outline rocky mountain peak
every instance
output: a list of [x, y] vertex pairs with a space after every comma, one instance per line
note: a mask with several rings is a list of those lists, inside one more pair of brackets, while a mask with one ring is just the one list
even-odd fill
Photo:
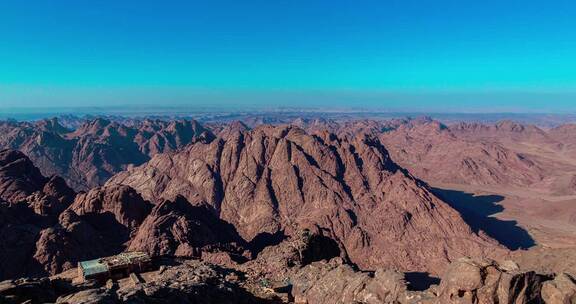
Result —
[[[384, 265], [435, 272], [447, 263], [446, 256], [439, 252], [448, 252], [448, 256], [457, 256], [462, 253], [478, 255], [501, 249], [491, 241], [474, 234], [455, 211], [428, 191], [425, 185], [409, 175], [393, 162], [379, 139], [371, 136], [350, 136], [340, 137], [334, 134], [327, 134], [323, 137], [311, 135], [299, 127], [285, 126], [261, 126], [207, 143], [197, 143], [178, 153], [157, 155], [147, 164], [119, 174], [109, 181], [108, 185], [121, 184], [133, 187], [146, 199], [156, 202], [171, 200], [180, 195], [193, 205], [208, 205], [223, 220], [231, 223], [247, 243], [265, 234], [274, 235], [280, 232], [290, 235], [302, 230], [321, 231], [336, 242], [353, 262], [366, 269]], [[410, 244], [412, 237], [419, 240], [419, 245]], [[421, 259], [422, 255], [429, 257], [426, 262]]]

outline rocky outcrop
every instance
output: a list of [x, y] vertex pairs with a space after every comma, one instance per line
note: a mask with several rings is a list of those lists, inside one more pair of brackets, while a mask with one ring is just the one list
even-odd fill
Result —
[[[2, 244], [0, 251], [0, 278], [12, 278], [24, 275], [44, 275], [44, 264], [38, 262], [34, 257], [38, 249], [38, 244], [42, 245], [41, 237], [43, 230], [56, 224], [58, 215], [69, 205], [74, 198], [75, 194], [59, 177], [45, 178], [29, 159], [20, 152], [9, 150], [2, 150], [0, 154], [0, 238]], [[61, 267], [54, 270], [60, 271]]]
[[81, 290], [77, 292], [57, 298], [55, 303], [68, 304], [80, 303], [85, 304], [112, 304], [119, 303], [117, 297], [112, 290], [104, 288], [95, 288], [91, 289]]
[[[60, 214], [58, 218], [38, 215], [24, 203], [9, 205], [5, 203], [0, 205], [0, 231], [3, 245], [0, 251], [0, 278], [14, 278], [27, 275], [36, 276], [55, 274], [76, 267], [77, 262], [118, 253], [126, 249], [129, 238], [126, 228], [108, 217], [101, 219], [85, 215], [81, 216], [68, 209]], [[103, 226], [95, 225], [100, 222]]]
[[33, 259], [41, 268], [40, 274], [55, 274], [76, 267], [77, 262], [114, 254], [122, 251], [125, 247], [123, 243], [124, 239], [113, 236], [109, 233], [104, 233], [111, 227], [104, 227], [94, 226], [70, 210], [66, 210], [60, 215], [58, 223], [44, 229], [39, 232], [38, 240], [36, 241]]
[[439, 285], [431, 285], [425, 290], [416, 291], [407, 280], [408, 274], [384, 268], [373, 271], [360, 271], [338, 256], [329, 260], [325, 259], [294, 267], [282, 281], [269, 280], [268, 276], [253, 278], [241, 268], [249, 263], [230, 268], [213, 265], [202, 261], [173, 258], [154, 258], [155, 269], [131, 277], [105, 283], [89, 282], [78, 283], [71, 280], [76, 271], [70, 271], [48, 278], [31, 279], [27, 278], [0, 282], [0, 303], [19, 303], [27, 301], [34, 303], [54, 302], [59, 303], [295, 303], [302, 304], [375, 303], [413, 304], [420, 303], [434, 304], [465, 303], [573, 303], [576, 291], [574, 278], [566, 274], [540, 274], [519, 269], [517, 264], [511, 261], [496, 262], [491, 260], [478, 260], [463, 258], [451, 263], [443, 275]]
[[35, 273], [39, 269], [39, 265], [35, 264], [31, 258], [35, 250], [35, 243], [38, 235], [44, 225], [49, 225], [24, 203], [14, 204], [0, 201], [0, 242], [3, 244], [0, 247], [0, 279], [15, 278]]
[[143, 200], [133, 189], [124, 186], [95, 188], [87, 193], [79, 194], [74, 202], [67, 210], [60, 214], [57, 223], [41, 231], [37, 242], [34, 258], [44, 269], [46, 273], [53, 274], [75, 267], [78, 261], [111, 255], [125, 250], [132, 236], [136, 230], [150, 212], [152, 205], [148, 202]]
[[570, 275], [565, 273], [561, 273], [556, 276], [554, 280], [548, 281], [543, 284], [541, 294], [543, 299], [546, 303], [555, 304], [576, 303], [576, 280]]
[[70, 210], [65, 211], [57, 218], [38, 215], [24, 203], [14, 205], [0, 204], [0, 226], [1, 240], [3, 245], [0, 251], [0, 278], [15, 278], [23, 276], [38, 276], [55, 274], [74, 267], [78, 261], [104, 256], [116, 253], [124, 248], [122, 243], [115, 242], [116, 238], [112, 238], [108, 235], [101, 232], [105, 228], [93, 226]]
[[0, 150], [0, 199], [13, 203], [15, 203], [23, 200], [30, 195], [37, 191], [41, 191], [47, 181], [47, 180], [34, 165], [30, 159], [20, 152], [13, 150]]
[[267, 303], [263, 300], [258, 298], [247, 292], [237, 284], [239, 283], [229, 279], [230, 271], [205, 264], [196, 262], [188, 262], [178, 266], [170, 267], [154, 280], [140, 285], [142, 286], [121, 288], [117, 292], [118, 298], [124, 302], [147, 302], [155, 300], [159, 303]]
[[31, 160], [22, 153], [18, 151], [10, 150], [2, 150], [0, 153], [0, 199], [4, 200], [10, 203], [15, 204], [21, 202], [26, 202], [38, 215], [49, 215], [56, 216], [70, 205], [76, 194], [65, 182], [62, 178], [55, 176], [48, 178], [44, 177], [34, 165]]
[[114, 254], [125, 249], [131, 235], [148, 214], [152, 207], [150, 203], [143, 200], [133, 189], [124, 186], [99, 188], [76, 196], [75, 192], [67, 186], [64, 180], [58, 177], [45, 178], [26, 156], [20, 152], [5, 150], [0, 153], [0, 191], [8, 201], [0, 201], [0, 240], [2, 244], [0, 251], [0, 278], [13, 278], [26, 275], [39, 276], [58, 273], [76, 266], [78, 261]]
[[355, 271], [351, 266], [342, 263], [341, 259], [336, 258], [330, 261], [313, 263], [303, 268], [295, 275], [290, 278], [292, 285], [292, 293], [295, 303], [304, 304], [352, 303], [381, 304], [379, 303], [408, 303], [409, 296], [403, 274], [395, 271], [387, 270], [378, 270], [372, 273]]
[[26, 303], [47, 303], [54, 302], [57, 297], [51, 281], [47, 278], [36, 279], [24, 278], [23, 279], [11, 280], [0, 282], [0, 302], [9, 304]]
[[233, 271], [196, 261], [187, 261], [176, 265], [162, 266], [162, 270], [146, 275], [146, 281], [136, 284], [128, 279], [104, 286], [96, 286], [88, 284], [73, 284], [67, 279], [56, 278], [28, 279], [22, 279], [0, 282], [0, 303], [65, 303], [69, 304], [104, 303], [197, 303], [201, 304], [236, 303], [278, 303], [280, 302], [259, 298], [246, 291], [238, 280], [231, 279], [242, 276]]
[[340, 249], [335, 241], [322, 235], [314, 234], [306, 230], [291, 237], [279, 236], [270, 236], [276, 238], [278, 245], [270, 245], [260, 250], [252, 244], [253, 254], [257, 254], [255, 258], [247, 262], [240, 265], [235, 265], [236, 268], [242, 270], [250, 281], [260, 281], [264, 279], [273, 284], [281, 284], [301, 268], [313, 262], [339, 257], [343, 260], [346, 259], [345, 254]]
[[101, 246], [110, 244], [99, 235], [98, 231], [71, 212], [65, 212], [60, 216], [60, 220], [51, 216], [42, 216], [35, 213], [26, 203], [13, 204], [1, 203], [0, 208], [0, 240], [3, 244], [0, 250], [0, 278], [4, 279], [25, 276], [41, 276], [51, 274], [55, 274], [75, 266], [78, 261], [83, 259], [97, 257], [108, 252]]
[[430, 193], [426, 185], [413, 177], [392, 161], [379, 139], [368, 136], [339, 137], [330, 133], [311, 135], [299, 128], [262, 126], [250, 131], [242, 130], [221, 133], [227, 135], [208, 143], [197, 143], [178, 153], [160, 154], [144, 165], [121, 173], [109, 180], [108, 185], [122, 184], [133, 187], [146, 199], [157, 202], [181, 195], [194, 205], [206, 205], [223, 220], [232, 224], [245, 241], [251, 242], [264, 236], [282, 233], [289, 236], [306, 229], [334, 240], [345, 256], [363, 269], [375, 269], [379, 267], [396, 267], [404, 270], [440, 272], [448, 262], [462, 255], [480, 256], [505, 252], [487, 237], [474, 234], [456, 211]]
[[405, 281], [405, 274], [387, 270], [378, 270], [374, 272], [358, 272], [338, 259], [313, 263], [301, 269], [290, 278], [292, 285], [292, 293], [296, 303], [314, 304], [312, 303], [439, 303], [545, 303], [569, 303], [574, 294], [574, 280], [563, 273], [555, 276], [523, 271], [512, 261], [497, 262], [490, 260], [474, 260], [464, 257], [452, 263], [442, 277], [440, 285], [431, 285], [426, 291], [413, 291]]
[[53, 175], [46, 183], [41, 191], [37, 191], [25, 199], [30, 207], [39, 215], [52, 216], [57, 216], [69, 206], [74, 201], [76, 194], [72, 189], [68, 187], [66, 183], [62, 178]]
[[170, 255], [189, 257], [201, 257], [203, 251], [213, 251], [219, 249], [230, 251], [234, 253], [241, 251], [242, 240], [236, 232], [233, 226], [220, 220], [212, 211], [204, 206], [192, 206], [185, 198], [178, 196], [173, 201], [167, 200], [157, 205], [142, 224], [131, 241], [129, 251], [145, 251], [153, 256]]
[[509, 261], [499, 264], [493, 261], [481, 261], [464, 258], [452, 263], [442, 277], [441, 283], [438, 289], [438, 303], [542, 303], [541, 291], [543, 282], [549, 279], [548, 276], [536, 274], [535, 272], [522, 272], [514, 262]]
[[104, 221], [112, 221], [115, 223], [107, 223], [114, 226], [122, 225], [129, 235], [141, 224], [148, 215], [152, 208], [152, 204], [146, 201], [132, 188], [125, 186], [109, 186], [95, 188], [86, 193], [79, 194], [74, 202], [69, 208], [78, 215], [88, 217], [94, 221], [94, 226], [105, 226]]

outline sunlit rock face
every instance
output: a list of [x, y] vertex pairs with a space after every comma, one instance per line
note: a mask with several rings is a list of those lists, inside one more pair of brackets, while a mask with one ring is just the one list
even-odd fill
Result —
[[311, 135], [298, 127], [276, 126], [262, 126], [251, 130], [240, 128], [221, 131], [219, 137], [209, 143], [196, 143], [177, 153], [159, 154], [143, 165], [118, 174], [108, 181], [108, 185], [122, 184], [133, 187], [146, 199], [156, 203], [181, 195], [194, 205], [206, 205], [223, 220], [232, 224], [242, 238], [248, 242], [259, 239], [264, 235], [284, 234], [289, 236], [303, 229], [319, 232], [337, 242], [344, 257], [365, 270], [385, 266], [403, 270], [440, 272], [449, 261], [463, 255], [480, 256], [504, 251], [493, 240], [473, 233], [457, 212], [430, 193], [426, 185], [395, 164], [378, 138], [365, 135], [338, 136], [328, 132]]

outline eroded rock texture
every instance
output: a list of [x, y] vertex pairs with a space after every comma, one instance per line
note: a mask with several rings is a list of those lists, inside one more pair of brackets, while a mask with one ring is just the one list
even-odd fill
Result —
[[556, 276], [554, 280], [548, 281], [543, 284], [542, 289], [541, 295], [543, 300], [547, 303], [555, 304], [576, 303], [576, 281], [573, 276], [565, 273], [561, 273]]
[[541, 291], [543, 282], [549, 279], [548, 276], [536, 274], [535, 272], [522, 272], [515, 263], [510, 261], [499, 264], [493, 261], [483, 261], [479, 260], [475, 261], [470, 259], [464, 258], [452, 263], [442, 277], [442, 281], [438, 290], [438, 303], [542, 303]]
[[197, 143], [178, 153], [160, 154], [144, 165], [116, 175], [106, 184], [111, 185], [121, 184], [133, 187], [147, 200], [158, 202], [181, 195], [193, 204], [207, 206], [223, 220], [232, 224], [244, 240], [249, 242], [280, 234], [291, 235], [304, 229], [317, 232], [335, 241], [341, 250], [343, 256], [363, 269], [374, 269], [382, 266], [393, 267], [404, 270], [440, 272], [449, 261], [463, 255], [480, 256], [504, 251], [492, 239], [474, 234], [456, 211], [430, 193], [424, 183], [414, 178], [391, 160], [385, 148], [377, 138], [364, 135], [339, 137], [330, 133], [311, 135], [296, 127], [279, 127], [263, 126], [250, 131], [238, 129], [220, 131], [224, 135], [209, 143]]
[[130, 188], [125, 186], [97, 188], [77, 196], [75, 192], [66, 185], [65, 181], [58, 177], [45, 178], [23, 153], [9, 150], [0, 151], [0, 194], [0, 240], [3, 244], [0, 248], [0, 278], [15, 278], [28, 275], [37, 276], [55, 274], [76, 266], [77, 261], [115, 254], [125, 249], [129, 242], [132, 232], [136, 230], [151, 210], [152, 205], [142, 199], [140, 195]]
[[221, 220], [205, 206], [192, 206], [185, 198], [178, 196], [173, 201], [167, 200], [155, 206], [151, 213], [142, 224], [134, 236], [128, 249], [132, 251], [143, 251], [155, 256], [166, 255], [188, 257], [201, 257], [203, 251], [213, 251], [218, 249], [232, 253], [239, 251], [243, 242], [232, 225], [226, 223]]
[[211, 141], [213, 137], [212, 133], [204, 128], [195, 121], [184, 120], [166, 121], [145, 119], [129, 125], [100, 118], [86, 121], [75, 130], [69, 130], [61, 125], [56, 118], [33, 123], [8, 121], [0, 122], [0, 148], [17, 149], [27, 155], [42, 172], [46, 176], [55, 175], [62, 176], [68, 184], [77, 190], [86, 190], [101, 185], [114, 174], [125, 169], [129, 166], [142, 164], [158, 153], [173, 151], [193, 142]]
[[[469, 133], [462, 131], [472, 127], [466, 125], [446, 126], [436, 121], [428, 120], [407, 121], [390, 131], [382, 132], [379, 137], [391, 152], [393, 159], [421, 178], [436, 182], [475, 185], [505, 185], [512, 186], [517, 185], [524, 186], [529, 185], [542, 181], [545, 175], [545, 166], [529, 155], [519, 153], [498, 142], [484, 139], [477, 132]], [[494, 134], [498, 130], [488, 130], [487, 134]]]
[[40, 191], [48, 181], [25, 155], [19, 151], [11, 150], [0, 150], [0, 199], [7, 201], [11, 203], [16, 203], [23, 200], [27, 197], [35, 192]]
[[341, 303], [368, 303], [372, 304], [383, 303], [405, 303], [408, 296], [407, 288], [404, 279], [404, 274], [389, 270], [378, 270], [374, 273], [360, 272], [354, 270], [350, 265], [342, 264], [340, 259], [336, 259], [329, 262], [321, 262], [313, 263], [303, 268], [295, 275], [291, 279], [293, 286], [292, 293], [294, 296], [295, 303], [308, 304]]

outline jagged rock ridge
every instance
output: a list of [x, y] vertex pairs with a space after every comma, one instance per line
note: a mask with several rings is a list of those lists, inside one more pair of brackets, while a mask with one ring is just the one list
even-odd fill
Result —
[[0, 148], [15, 149], [20, 150], [34, 161], [44, 175], [58, 175], [64, 178], [68, 184], [77, 190], [86, 190], [101, 185], [114, 174], [125, 169], [131, 165], [139, 165], [149, 160], [151, 156], [160, 153], [176, 150], [192, 142], [201, 141], [210, 141], [213, 137], [212, 133], [195, 121], [185, 120], [164, 121], [147, 119], [128, 125], [101, 118], [97, 118], [87, 121], [74, 130], [69, 130], [59, 124], [56, 118], [33, 123], [8, 121], [0, 122]]
[[234, 225], [241, 237], [248, 242], [280, 234], [291, 235], [306, 228], [336, 241], [344, 257], [364, 269], [386, 266], [405, 270], [439, 272], [451, 260], [463, 255], [477, 256], [503, 251], [492, 239], [474, 234], [456, 211], [430, 193], [424, 183], [414, 178], [391, 160], [385, 148], [377, 138], [366, 136], [339, 136], [329, 133], [310, 135], [300, 128], [281, 126], [262, 126], [250, 131], [243, 130], [221, 131], [224, 135], [209, 143], [197, 143], [180, 152], [157, 155], [145, 165], [120, 173], [108, 181], [107, 185], [123, 184], [133, 187], [148, 200], [157, 202], [181, 195], [193, 204], [209, 206], [221, 219]]

